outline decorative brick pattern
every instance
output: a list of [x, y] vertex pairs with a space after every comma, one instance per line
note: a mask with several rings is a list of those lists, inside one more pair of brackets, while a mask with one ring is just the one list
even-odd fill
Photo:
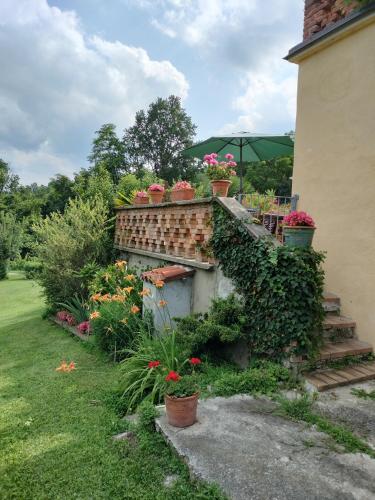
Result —
[[116, 221], [115, 243], [116, 247], [124, 250], [129, 249], [140, 250], [165, 254], [206, 263], [215, 263], [208, 247], [212, 232], [212, 204], [206, 200], [194, 203], [190, 202], [176, 204], [172, 203], [161, 204], [154, 207], [148, 205], [143, 207], [129, 207], [118, 209]]
[[304, 41], [314, 34], [319, 32], [327, 26], [338, 21], [346, 16], [357, 7], [355, 3], [348, 4], [343, 0], [305, 0], [304, 32]]

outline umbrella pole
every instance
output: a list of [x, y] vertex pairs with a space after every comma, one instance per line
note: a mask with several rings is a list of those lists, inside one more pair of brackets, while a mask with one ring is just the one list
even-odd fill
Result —
[[240, 195], [244, 194], [243, 193], [243, 142], [241, 137], [240, 142]]

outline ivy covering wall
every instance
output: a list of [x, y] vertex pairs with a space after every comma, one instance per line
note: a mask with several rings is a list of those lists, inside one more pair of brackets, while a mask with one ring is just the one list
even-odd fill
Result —
[[321, 265], [325, 255], [310, 249], [306, 250], [284, 246], [275, 246], [271, 237], [253, 238], [239, 219], [232, 217], [221, 207], [216, 205], [214, 209], [214, 229], [211, 244], [215, 256], [220, 262], [224, 275], [234, 282], [237, 292], [243, 296], [248, 327], [247, 335], [252, 352], [280, 358], [292, 344], [294, 352], [311, 353], [317, 346], [320, 339], [320, 330], [323, 317], [322, 299], [324, 275]]

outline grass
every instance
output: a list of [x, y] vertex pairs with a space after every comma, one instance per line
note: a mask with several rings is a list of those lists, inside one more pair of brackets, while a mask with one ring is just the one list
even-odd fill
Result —
[[[139, 429], [133, 442], [113, 442], [112, 436], [127, 429], [129, 424], [120, 419], [108, 401], [108, 395], [116, 389], [117, 367], [109, 363], [94, 348], [68, 335], [66, 331], [42, 319], [43, 305], [38, 287], [31, 281], [23, 280], [21, 274], [11, 273], [9, 280], [0, 282], [0, 441], [0, 499], [63, 499], [67, 498], [90, 499], [214, 499], [223, 497], [215, 487], [190, 481], [187, 469], [165, 444], [160, 435]], [[56, 373], [55, 369], [63, 359], [76, 362], [77, 370], [69, 373]], [[163, 485], [165, 477], [176, 473], [179, 479], [169, 488]]]
[[281, 397], [277, 398], [280, 405], [276, 413], [282, 416], [287, 417], [295, 421], [303, 421], [311, 425], [315, 425], [318, 430], [327, 434], [337, 443], [343, 447], [345, 451], [353, 453], [358, 452], [368, 454], [370, 457], [375, 458], [375, 451], [365, 442], [354, 434], [344, 426], [335, 424], [328, 419], [318, 414], [313, 411], [313, 400], [308, 394], [304, 394], [299, 398], [291, 400]]

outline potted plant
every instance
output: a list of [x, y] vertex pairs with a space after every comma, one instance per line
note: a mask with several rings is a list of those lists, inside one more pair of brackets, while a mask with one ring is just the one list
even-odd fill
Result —
[[196, 422], [198, 399], [199, 397], [198, 386], [194, 375], [190, 375], [180, 376], [178, 372], [170, 371], [165, 378], [165, 401], [167, 418], [170, 425], [181, 428], [187, 427], [192, 425]]
[[171, 195], [171, 202], [190, 200], [194, 198], [195, 194], [195, 189], [191, 187], [190, 183], [186, 181], [177, 181], [172, 188]]
[[213, 153], [204, 156], [204, 161], [207, 167], [207, 175], [211, 181], [212, 191], [214, 196], [225, 197], [228, 195], [228, 191], [231, 184], [230, 177], [236, 175], [236, 171], [232, 169], [238, 165], [233, 160], [233, 155], [229, 153], [225, 155], [226, 161], [219, 161], [217, 153]]
[[293, 211], [284, 217], [283, 222], [283, 227], [284, 243], [289, 246], [301, 247], [302, 248], [307, 248], [311, 246], [315, 230], [315, 223], [311, 216], [302, 211]]
[[149, 198], [148, 194], [144, 191], [141, 191], [137, 192], [135, 197], [134, 200], [134, 204], [137, 205], [149, 204]]
[[153, 204], [161, 203], [163, 199], [165, 189], [163, 185], [157, 184], [153, 184], [149, 186], [148, 191], [152, 201]]

